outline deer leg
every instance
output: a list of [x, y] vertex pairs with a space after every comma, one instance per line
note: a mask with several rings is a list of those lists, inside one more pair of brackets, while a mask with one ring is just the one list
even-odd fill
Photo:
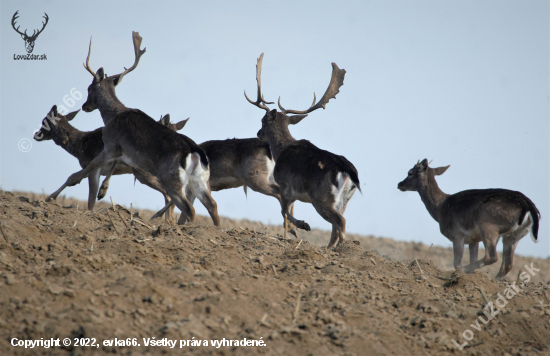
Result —
[[171, 201], [165, 201], [166, 205], [160, 210], [153, 215], [150, 219], [151, 220], [152, 220], [161, 216], [166, 213], [169, 209], [172, 209], [173, 211], [174, 203], [174, 202], [170, 200]]
[[469, 244], [469, 259], [470, 265], [478, 260], [478, 254], [479, 242], [477, 242]]
[[93, 212], [95, 204], [96, 200], [96, 194], [98, 190], [101, 169], [98, 169], [98, 170], [91, 172], [88, 177], [89, 189], [88, 206], [88, 210]]
[[86, 168], [71, 175], [63, 185], [56, 191], [49, 196], [45, 201], [55, 200], [60, 193], [68, 186], [73, 186], [80, 183], [82, 179], [88, 176], [93, 170], [99, 169], [103, 166], [120, 157], [123, 153], [118, 150], [112, 149], [110, 150], [104, 149], [99, 155], [94, 158]]
[[110, 180], [111, 177], [116, 167], [117, 163], [116, 159], [112, 164], [106, 177], [103, 181], [99, 190], [99, 192], [97, 195], [97, 200], [100, 200], [105, 197], [109, 186]]
[[497, 244], [499, 238], [498, 227], [493, 225], [481, 226], [480, 229], [482, 238], [485, 248], [485, 256], [481, 259], [464, 267], [464, 272], [471, 273], [476, 270], [484, 266], [492, 264], [498, 261], [498, 256], [496, 248]]
[[530, 233], [531, 228], [531, 221], [529, 220], [525, 225], [521, 227], [517, 230], [503, 236], [503, 261], [500, 269], [498, 273], [495, 278], [499, 279], [503, 277], [508, 273], [509, 273], [513, 266], [513, 259], [515, 250], [519, 240], [525, 236]]
[[172, 202], [181, 210], [181, 214], [177, 224], [182, 225], [188, 222], [194, 221], [195, 215], [195, 210], [184, 195], [182, 193], [181, 184], [178, 180], [177, 184], [173, 184], [176, 186], [167, 189]]
[[511, 270], [513, 266], [513, 257], [517, 244], [520, 240], [514, 240], [514, 236], [509, 236], [512, 238], [505, 238], [508, 236], [503, 236], [503, 261], [501, 267], [499, 271], [495, 277], [495, 279], [499, 279], [504, 277]]
[[286, 198], [283, 195], [281, 198], [281, 203], [282, 213], [283, 219], [286, 216], [288, 220], [298, 228], [308, 231], [311, 231], [309, 224], [302, 220], [298, 220], [296, 219], [290, 214], [289, 209], [290, 205], [294, 203], [294, 200], [291, 201]]
[[215, 226], [220, 226], [220, 219], [217, 210], [217, 204], [210, 194], [210, 188], [208, 182], [208, 175], [204, 175], [196, 178], [192, 176], [191, 181], [188, 186], [193, 197], [197, 197], [205, 207], [209, 213], [212, 219]]
[[346, 221], [344, 217], [337, 211], [333, 208], [332, 204], [323, 204], [319, 202], [312, 202], [317, 212], [328, 222], [332, 224], [332, 231], [331, 238], [327, 247], [328, 248], [333, 248], [336, 244], [340, 245], [345, 242], [345, 229]]
[[[288, 232], [295, 236], [295, 238], [299, 238], [299, 235], [298, 230], [289, 225], [288, 228]], [[294, 204], [293, 202], [290, 206], [290, 213], [293, 217], [294, 215]]]
[[463, 269], [462, 264], [462, 260], [464, 252], [464, 239], [462, 238], [455, 238], [453, 241], [453, 263], [455, 270], [462, 271]]
[[173, 219], [173, 209], [167, 209], [174, 206], [170, 204], [170, 198], [169, 196], [160, 182], [159, 179], [151, 174], [140, 169], [133, 168], [132, 171], [137, 180], [141, 183], [161, 193], [165, 200], [165, 210], [161, 214], [157, 213], [154, 217], [162, 216], [166, 211], [165, 219], [169, 221]]

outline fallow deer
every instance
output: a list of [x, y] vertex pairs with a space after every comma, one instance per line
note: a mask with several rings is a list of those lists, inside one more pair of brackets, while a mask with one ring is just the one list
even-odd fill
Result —
[[[503, 239], [503, 262], [499, 271], [495, 278], [502, 278], [512, 269], [514, 252], [519, 240], [530, 232], [533, 241], [537, 242], [540, 214], [534, 203], [522, 193], [504, 189], [486, 189], [466, 190], [450, 195], [443, 192], [438, 186], [434, 176], [443, 174], [450, 166], [434, 168], [429, 167], [429, 162], [425, 159], [409, 170], [407, 178], [398, 184], [398, 189], [402, 191], [417, 191], [431, 216], [439, 223], [441, 233], [453, 243], [454, 261], [454, 268], [469, 273], [481, 267], [495, 263], [498, 259], [496, 248], [501, 235]], [[462, 261], [465, 243], [469, 245], [470, 259], [470, 264], [462, 267]], [[478, 260], [478, 244], [481, 240], [485, 247], [485, 255], [483, 259]]]
[[182, 193], [187, 185], [206, 207], [215, 225], [220, 225], [216, 202], [211, 198], [208, 180], [210, 175], [208, 159], [203, 150], [192, 140], [186, 136], [179, 134], [160, 124], [140, 110], [127, 108], [116, 97], [115, 88], [124, 76], [136, 68], [145, 50], [140, 50], [142, 39], [137, 32], [133, 32], [135, 59], [134, 64], [122, 73], [106, 77], [102, 67], [95, 73], [89, 66], [91, 43], [84, 67], [94, 78], [88, 89], [88, 97], [82, 108], [86, 113], [98, 109], [105, 124], [103, 131], [104, 149], [86, 168], [71, 175], [61, 187], [48, 198], [55, 199], [65, 187], [76, 185], [92, 171], [119, 159], [139, 172], [146, 172], [157, 178], [160, 184], [182, 213], [178, 222], [182, 224], [194, 220], [195, 210]]
[[[52, 140], [74, 157], [78, 159], [79, 163], [82, 168], [86, 168], [93, 159], [103, 150], [104, 144], [102, 138], [102, 127], [90, 132], [79, 131], [69, 123], [76, 115], [79, 111], [75, 111], [65, 115], [58, 113], [56, 104], [54, 105], [46, 117], [42, 121], [40, 129], [35, 133], [34, 138], [37, 142], [48, 140]], [[117, 175], [134, 173], [132, 168], [123, 163], [115, 164], [114, 169], [109, 165], [92, 172], [88, 175], [89, 189], [88, 210], [93, 211], [95, 204], [98, 191], [99, 179], [99, 175], [107, 175], [112, 170], [111, 174]], [[136, 178], [142, 183], [160, 192], [165, 199], [165, 203], [171, 201], [156, 178], [148, 174], [140, 174], [140, 172], [136, 172]], [[169, 126], [172, 130], [181, 129], [187, 120]], [[159, 122], [165, 125], [169, 122], [169, 115], [165, 115]], [[170, 212], [167, 215], [167, 219], [171, 219]]]
[[[335, 97], [343, 83], [346, 71], [338, 68], [336, 64], [332, 63], [333, 71], [330, 83], [323, 97], [315, 105], [316, 97], [309, 109], [302, 111], [284, 109], [279, 102], [280, 113], [275, 109], [270, 111], [266, 104], [273, 104], [266, 102], [261, 92], [261, 72], [263, 53], [257, 60], [257, 98], [255, 102], [249, 99], [245, 92], [246, 99], [252, 104], [266, 111], [266, 115], [262, 118], [262, 126], [257, 135], [261, 140], [268, 142], [273, 157], [275, 161], [274, 178], [280, 188], [282, 215], [297, 227], [309, 231], [310, 227], [306, 222], [296, 219], [290, 214], [289, 207], [297, 200], [311, 203], [319, 214], [327, 221], [332, 224], [332, 233], [328, 248], [344, 243], [346, 222], [343, 216], [346, 206], [356, 189], [360, 189], [360, 184], [356, 168], [346, 158], [318, 148], [307, 140], [297, 140], [292, 137], [288, 128], [288, 124], [297, 124], [311, 112], [320, 108], [324, 109], [329, 100]], [[293, 116], [287, 116], [288, 113], [297, 114]]]
[[[198, 145], [205, 151], [210, 163], [210, 178], [209, 180], [211, 191], [218, 191], [243, 186], [246, 195], [248, 186], [254, 191], [270, 196], [274, 197], [280, 201], [279, 187], [275, 182], [273, 176], [273, 171], [275, 163], [272, 157], [268, 144], [256, 138], [249, 138], [247, 139], [237, 139], [217, 140], [207, 141]], [[154, 215], [153, 218], [160, 216], [173, 204], [170, 203]], [[192, 205], [195, 198], [189, 188], [186, 193], [188, 199]]]

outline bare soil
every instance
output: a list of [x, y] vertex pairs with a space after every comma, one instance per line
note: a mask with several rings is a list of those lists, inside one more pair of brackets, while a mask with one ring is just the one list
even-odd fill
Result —
[[[282, 237], [282, 228], [253, 222], [222, 219], [222, 227], [214, 227], [209, 219], [201, 217], [191, 224], [179, 226], [161, 220], [147, 221], [152, 212], [135, 211], [132, 217], [127, 207], [97, 204], [95, 214], [84, 210], [86, 203], [63, 198], [47, 204], [39, 194], [0, 192], [0, 355], [102, 355], [106, 354], [143, 355], [169, 354], [230, 355], [264, 354], [271, 355], [548, 355], [550, 338], [550, 260], [516, 256], [513, 270], [504, 280], [494, 281], [500, 261], [473, 274], [452, 271], [452, 250], [429, 246], [370, 236], [348, 235], [348, 242], [334, 250], [326, 250], [329, 231], [302, 232], [299, 239]], [[23, 348], [10, 345], [13, 340], [71, 339], [71, 346]], [[263, 340], [265, 347], [211, 346], [211, 340]], [[145, 346], [143, 338], [177, 340], [176, 348]], [[482, 313], [487, 301], [506, 305], [490, 320]], [[104, 340], [136, 339], [140, 346], [104, 346]], [[511, 296], [520, 268], [531, 280]], [[75, 339], [95, 340], [95, 346], [74, 346]], [[180, 340], [201, 340], [201, 346], [180, 346]], [[461, 351], [452, 341], [464, 344], [464, 336], [471, 338]], [[532, 277], [524, 266], [539, 268]]]

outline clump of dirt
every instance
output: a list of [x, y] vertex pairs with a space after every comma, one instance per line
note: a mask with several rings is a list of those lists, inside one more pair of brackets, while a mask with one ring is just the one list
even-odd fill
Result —
[[[222, 219], [222, 227], [215, 227], [205, 218], [181, 227], [158, 219], [148, 222], [144, 211], [130, 213], [127, 207], [105, 205], [97, 207], [94, 214], [71, 202], [45, 202], [39, 198], [0, 192], [0, 355], [126, 354], [191, 353], [198, 355], [284, 354], [289, 355], [344, 355], [383, 354], [446, 355], [457, 354], [459, 346], [469, 355], [495, 354], [526, 355], [548, 353], [550, 336], [550, 286], [546, 260], [532, 259], [534, 270], [525, 269], [525, 261], [516, 258], [516, 271], [521, 269], [531, 280], [523, 286], [514, 285], [515, 275], [508, 280], [495, 281], [483, 272], [468, 274], [443, 270], [432, 259], [440, 256], [435, 246], [423, 260], [427, 246], [404, 258], [376, 251], [373, 237], [350, 236], [344, 245], [332, 250], [314, 245], [306, 234], [299, 235], [302, 240], [281, 238], [282, 229]], [[22, 340], [71, 339], [71, 345], [28, 349], [11, 345], [13, 337]], [[211, 340], [261, 340], [266, 346], [212, 346]], [[154, 338], [158, 340], [177, 340], [176, 347], [145, 345], [145, 340]], [[104, 340], [135, 340], [141, 346], [109, 346]], [[94, 346], [74, 346], [75, 340], [95, 340]], [[329, 233], [324, 231], [321, 245], [326, 245]], [[398, 246], [393, 240], [389, 247], [396, 251]], [[482, 309], [489, 302], [495, 310]], [[202, 346], [192, 346], [200, 339]]]

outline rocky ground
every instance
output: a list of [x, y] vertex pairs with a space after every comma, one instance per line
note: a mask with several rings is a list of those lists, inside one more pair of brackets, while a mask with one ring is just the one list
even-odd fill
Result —
[[[127, 207], [98, 204], [95, 214], [82, 209], [87, 204], [60, 198], [57, 202], [46, 203], [40, 195], [0, 192], [0, 355], [101, 355], [110, 353], [129, 355], [182, 354], [211, 355], [452, 355], [548, 355], [550, 339], [550, 260], [516, 256], [514, 269], [505, 280], [493, 281], [501, 262], [469, 275], [451, 271], [452, 253], [449, 249], [396, 241], [386, 238], [348, 235], [349, 241], [335, 250], [327, 250], [328, 232], [316, 231], [300, 234], [300, 239], [282, 239], [282, 228], [251, 222], [222, 219], [222, 227], [216, 227], [205, 217], [182, 227], [158, 219], [148, 222], [151, 212], [135, 211], [132, 217]], [[60, 346], [26, 348], [11, 342], [60, 339]], [[176, 346], [153, 346], [152, 341], [176, 341]], [[519, 271], [530, 281], [522, 285], [515, 285]], [[260, 346], [242, 346], [244, 339]], [[490, 308], [482, 309], [488, 303], [494, 307], [492, 318]], [[63, 346], [63, 339], [69, 340], [71, 345]], [[525, 269], [531, 265], [540, 271]]]

